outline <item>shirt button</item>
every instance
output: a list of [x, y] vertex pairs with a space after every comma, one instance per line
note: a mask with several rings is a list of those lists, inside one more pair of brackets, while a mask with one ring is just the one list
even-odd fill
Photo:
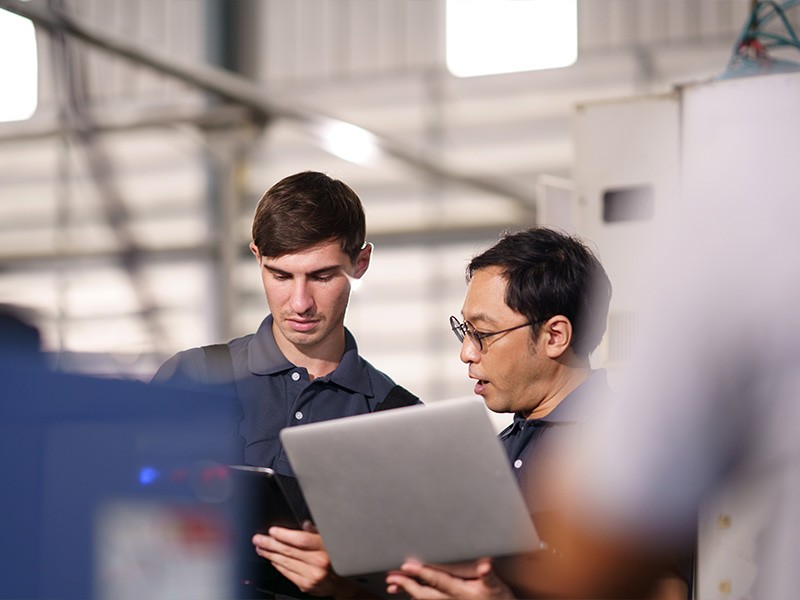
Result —
[[513, 464], [516, 469], [519, 469], [522, 465], [522, 461], [521, 459], [517, 459]]
[[293, 372], [291, 375], [292, 380], [294, 381], [298, 381], [300, 378], [300, 374], [297, 372]]
[[294, 415], [297, 420], [301, 420], [303, 417], [303, 416], [302, 412], [298, 411]]

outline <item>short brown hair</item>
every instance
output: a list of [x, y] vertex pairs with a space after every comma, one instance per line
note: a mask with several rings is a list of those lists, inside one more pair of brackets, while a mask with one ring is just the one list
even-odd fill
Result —
[[339, 241], [342, 251], [354, 261], [365, 243], [366, 235], [365, 215], [359, 196], [347, 185], [320, 172], [306, 171], [286, 177], [271, 187], [260, 200], [256, 209], [252, 229], [253, 241], [262, 256], [275, 257], [299, 251], [329, 241]]

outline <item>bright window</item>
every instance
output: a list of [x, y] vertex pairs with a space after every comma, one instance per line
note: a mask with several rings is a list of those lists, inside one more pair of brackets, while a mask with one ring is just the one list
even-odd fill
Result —
[[446, 0], [446, 58], [449, 71], [459, 77], [463, 77], [545, 69], [569, 66], [577, 60], [577, 0]]
[[38, 97], [38, 72], [37, 51], [34, 27], [31, 21], [12, 13], [0, 9], [0, 79], [3, 83], [3, 90], [0, 96], [0, 122], [24, 120], [30, 118], [36, 109]]

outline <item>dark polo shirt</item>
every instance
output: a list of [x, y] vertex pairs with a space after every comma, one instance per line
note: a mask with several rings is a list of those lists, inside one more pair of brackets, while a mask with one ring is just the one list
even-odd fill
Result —
[[545, 471], [550, 465], [551, 452], [558, 452], [558, 445], [562, 442], [568, 442], [567, 437], [575, 434], [578, 426], [588, 420], [601, 409], [603, 402], [610, 394], [605, 370], [594, 370], [587, 379], [558, 404], [549, 414], [542, 418], [526, 420], [520, 413], [515, 414], [513, 422], [498, 435], [506, 451], [513, 470], [521, 486], [532, 514], [554, 509], [546, 498], [546, 490], [539, 489], [539, 479], [546, 476]]
[[[278, 437], [281, 428], [372, 412], [396, 384], [389, 377], [376, 369], [359, 355], [355, 339], [349, 331], [345, 330], [345, 349], [340, 363], [335, 370], [326, 376], [311, 380], [306, 369], [292, 364], [279, 350], [272, 333], [272, 315], [264, 319], [256, 333], [231, 340], [228, 344], [231, 352], [236, 390], [242, 409], [242, 418], [239, 424], [239, 434], [243, 439], [245, 464], [270, 467], [279, 473], [293, 475], [286, 455]], [[210, 381], [203, 348], [193, 348], [176, 354], [164, 363], [152, 379], [157, 382], [168, 382], [179, 385], [195, 385]]]

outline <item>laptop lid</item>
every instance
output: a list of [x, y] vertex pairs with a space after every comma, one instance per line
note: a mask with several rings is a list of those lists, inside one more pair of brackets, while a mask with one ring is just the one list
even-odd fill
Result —
[[482, 402], [477, 399], [458, 399], [283, 429], [280, 436], [315, 522], [324, 539], [335, 571], [344, 577], [397, 569], [407, 557], [430, 563], [453, 563], [485, 556], [500, 556], [538, 549], [539, 540], [504, 451]]

